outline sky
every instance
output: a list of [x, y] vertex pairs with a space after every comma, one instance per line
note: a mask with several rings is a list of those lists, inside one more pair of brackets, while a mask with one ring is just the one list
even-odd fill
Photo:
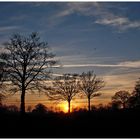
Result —
[[[67, 73], [79, 73], [86, 72], [90, 70], [94, 70], [95, 74], [99, 77], [103, 78], [106, 84], [103, 90], [102, 88], [103, 95], [93, 100], [93, 104], [100, 103], [105, 103], [110, 101], [112, 95], [119, 90], [127, 90], [132, 92], [134, 87], [135, 83], [139, 77], [140, 67], [140, 6], [140, 2], [41, 2], [0, 2], [0, 48], [4, 42], [8, 40], [11, 35], [15, 33], [19, 33], [25, 35], [29, 34], [32, 32], [38, 32], [43, 40], [47, 41], [50, 47], [52, 52], [56, 53], [56, 59], [60, 61], [62, 68], [56, 70], [53, 72], [58, 74]], [[47, 104], [46, 98], [45, 96], [41, 96], [27, 95], [32, 97], [32, 103], [37, 100]], [[16, 97], [11, 97], [8, 101], [10, 102], [12, 98], [18, 102], [19, 102], [19, 96]], [[31, 99], [26, 103], [31, 104]]]

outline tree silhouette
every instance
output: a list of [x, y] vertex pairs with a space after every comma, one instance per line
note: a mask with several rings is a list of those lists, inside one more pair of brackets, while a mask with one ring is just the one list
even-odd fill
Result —
[[3, 79], [4, 69], [3, 66], [4, 68], [4, 63], [0, 62], [0, 86], [1, 86]]
[[81, 81], [80, 84], [80, 88], [83, 93], [87, 96], [88, 102], [88, 109], [90, 112], [90, 100], [95, 97], [98, 96], [100, 96], [100, 93], [96, 93], [102, 88], [103, 88], [105, 83], [104, 82], [104, 81], [96, 77], [96, 75], [92, 72], [94, 71], [90, 71], [86, 73], [84, 71], [82, 74], [80, 77], [81, 77], [80, 80]]
[[137, 80], [134, 88], [134, 92], [133, 90], [132, 95], [130, 99], [129, 98], [129, 103], [131, 107], [139, 107], [140, 105], [140, 79], [139, 77], [138, 82]]
[[35, 107], [35, 109], [33, 109], [33, 112], [40, 113], [46, 113], [47, 111], [47, 107], [44, 105], [40, 103], [38, 103]]
[[48, 44], [45, 42], [41, 41], [40, 37], [39, 37], [38, 33], [32, 33], [28, 36], [23, 36], [19, 34], [14, 34], [10, 39], [10, 41], [4, 44], [4, 52], [1, 52], [2, 60], [2, 61], [6, 63], [7, 72], [6, 70], [6, 72], [8, 76], [7, 80], [11, 82], [12, 84], [12, 91], [15, 93], [19, 91], [21, 92], [21, 101], [20, 110], [21, 114], [25, 114], [25, 95], [27, 90], [40, 90], [44, 79], [49, 78], [49, 73], [48, 68], [52, 66], [55, 62], [53, 59], [54, 55], [53, 54], [48, 52], [49, 51]]
[[7, 106], [8, 111], [13, 112], [18, 112], [19, 110], [17, 106], [15, 105], [11, 105]]
[[122, 108], [126, 108], [126, 104], [127, 104], [129, 99], [131, 95], [128, 91], [118, 91], [118, 93], [117, 91], [113, 97], [112, 96], [112, 101], [115, 102], [119, 103], [124, 107]]
[[5, 63], [0, 60], [0, 104], [2, 104], [2, 100], [6, 98], [6, 97], [2, 92], [4, 91], [2, 90], [4, 86], [3, 85], [5, 75], [4, 71], [5, 65]]
[[71, 101], [76, 95], [79, 91], [79, 83], [76, 78], [75, 76], [68, 74], [63, 74], [65, 75], [56, 78], [53, 83], [53, 87], [51, 87], [48, 91], [47, 96], [48, 94], [49, 99], [54, 100], [67, 101], [68, 103], [68, 113], [70, 113], [70, 109]]
[[118, 101], [112, 101], [110, 104], [110, 108], [114, 110], [122, 108], [121, 107], [121, 103]]

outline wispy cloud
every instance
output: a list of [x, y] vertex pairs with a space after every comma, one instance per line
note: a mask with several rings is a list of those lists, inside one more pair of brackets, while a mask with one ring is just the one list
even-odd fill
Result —
[[[74, 14], [91, 17], [93, 19], [91, 23], [91, 25], [96, 24], [106, 26], [113, 27], [120, 31], [124, 31], [130, 29], [140, 28], [140, 19], [134, 20], [130, 19], [129, 16], [124, 15], [122, 11], [126, 10], [124, 6], [124, 5], [119, 4], [119, 7], [117, 3], [113, 3], [93, 2], [68, 2], [60, 3], [40, 2], [35, 2], [27, 3], [21, 2], [23, 3], [17, 3], [19, 7], [22, 6], [30, 6], [30, 8], [40, 8], [38, 7], [47, 8], [52, 6], [52, 5], [56, 7], [56, 8], [49, 12], [50, 13], [46, 12], [46, 16], [42, 16], [42, 15], [38, 17], [41, 25], [46, 25], [47, 22], [47, 27], [50, 28], [65, 22], [66, 18], [71, 15]], [[32, 18], [32, 15], [30, 13], [29, 15], [27, 14], [18, 16], [18, 12], [16, 17], [15, 15], [9, 19], [13, 20], [11, 21], [19, 21], [28, 19]], [[115, 7], [117, 12], [115, 12], [111, 9], [115, 9]], [[38, 21], [37, 19], [36, 22]]]
[[121, 62], [117, 64], [76, 64], [62, 65], [64, 68], [79, 67], [114, 67], [112, 68], [116, 67], [120, 67], [124, 68], [122, 67], [127, 68], [140, 68], [140, 61], [124, 61], [126, 62]]
[[98, 19], [94, 22], [97, 24], [106, 25], [116, 27], [120, 29], [121, 30], [126, 30], [132, 28], [140, 28], [140, 21], [132, 21], [130, 20], [126, 17], [121, 17], [113, 15], [115, 16], [111, 17], [108, 18], [108, 17]]
[[19, 28], [19, 26], [1, 26], [0, 28], [0, 32], [2, 32], [14, 30]]
[[103, 76], [104, 81], [105, 79], [106, 85], [104, 89], [105, 92], [115, 93], [115, 91], [122, 90], [129, 90], [131, 93], [133, 90], [136, 82], [139, 77], [139, 72], [135, 72], [137, 73], [130, 73], [120, 74], [114, 75], [116, 74], [112, 75], [107, 75]]
[[140, 61], [124, 61], [126, 62], [122, 62], [118, 64], [118, 65], [126, 67], [136, 68], [140, 68]]
[[68, 16], [74, 13], [78, 13], [80, 14], [89, 16], [90, 15], [95, 15], [95, 11], [94, 12], [93, 14], [93, 9], [95, 10], [95, 8], [96, 8], [100, 5], [96, 2], [91, 2], [93, 3], [85, 2], [67, 2], [69, 3], [65, 3], [65, 5], [62, 5], [66, 8], [63, 8], [59, 11], [56, 12], [58, 13], [53, 16], [56, 18], [60, 18]]
[[[97, 24], [107, 26], [114, 27], [120, 30], [121, 31], [123, 31], [134, 28], [140, 28], [140, 20], [134, 20], [136, 21], [131, 20], [127, 17], [126, 16], [114, 13], [112, 12], [114, 11], [110, 11], [109, 8], [110, 7], [112, 6], [114, 9], [114, 5], [109, 3], [107, 4], [111, 6], [105, 6], [105, 3], [91, 2], [68, 2], [70, 3], [65, 3], [64, 8], [61, 8], [61, 10], [57, 11], [58, 12], [51, 16], [50, 21], [54, 21], [54, 19], [58, 21], [58, 24], [64, 21], [64, 18], [74, 13], [76, 13], [85, 16], [89, 16], [93, 18], [94, 19], [94, 23]], [[118, 10], [121, 9], [123, 10], [125, 8], [117, 8]], [[54, 23], [57, 24], [57, 22]]]
[[62, 18], [71, 14], [74, 12], [73, 9], [69, 8], [67, 9], [63, 9], [63, 10], [56, 13], [52, 18], [55, 19]]
[[109, 11], [107, 7], [103, 6], [105, 5], [101, 3], [96, 3], [97, 2], [93, 3], [86, 3], [88, 4], [82, 3], [81, 5], [79, 4], [71, 4], [72, 7], [74, 7], [75, 11], [79, 12], [84, 15], [91, 16], [95, 17], [96, 18], [95, 23], [97, 24], [106, 25], [110, 26], [115, 27], [121, 30], [126, 30], [132, 28], [140, 28], [140, 23], [139, 19], [138, 21], [133, 21], [131, 20], [127, 17], [115, 14], [111, 11]]

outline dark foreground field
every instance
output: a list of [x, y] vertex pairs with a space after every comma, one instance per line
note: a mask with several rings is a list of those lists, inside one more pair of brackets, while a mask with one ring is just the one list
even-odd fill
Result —
[[140, 116], [139, 114], [140, 110], [135, 109], [131, 110], [130, 109], [128, 110], [118, 110], [114, 111], [110, 110], [92, 111], [91, 113], [85, 112], [84, 111], [80, 112], [71, 113], [70, 115], [61, 113], [48, 113], [44, 114], [36, 113], [27, 113], [25, 117], [21, 117], [19, 113], [6, 113], [0, 114], [0, 137], [11, 138], [98, 138], [135, 138], [140, 137], [140, 133], [139, 129], [140, 125]]

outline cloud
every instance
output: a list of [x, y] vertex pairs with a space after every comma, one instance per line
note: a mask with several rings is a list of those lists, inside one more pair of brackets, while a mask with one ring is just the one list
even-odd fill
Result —
[[[44, 25], [45, 23], [45, 26], [47, 22], [47, 27], [49, 28], [59, 25], [65, 21], [67, 17], [73, 14], [91, 17], [93, 19], [91, 23], [91, 25], [96, 24], [106, 26], [113, 27], [120, 31], [124, 31], [129, 29], [140, 28], [140, 20], [132, 20], [128, 18], [130, 17], [125, 16], [122, 11], [126, 10], [126, 7], [123, 5], [117, 3], [113, 3], [105, 2], [107, 3], [99, 2], [68, 2], [60, 3], [40, 2], [35, 2], [27, 3], [21, 2], [23, 3], [17, 3], [18, 5], [16, 6], [20, 7], [20, 5], [23, 6], [27, 6], [27, 4], [31, 8], [45, 7], [46, 9], [50, 6], [51, 8], [51, 5], [55, 6], [56, 8], [51, 11], [47, 13], [45, 17], [41, 16], [39, 18], [40, 23]], [[30, 19], [32, 16], [25, 14], [26, 15], [17, 16], [19, 15], [11, 17], [11, 20], [19, 21], [27, 19]], [[115, 12], [111, 9], [113, 9], [118, 12]]]
[[79, 3], [75, 2], [77, 3], [69, 3], [67, 4], [69, 8], [73, 10], [74, 12], [78, 12], [82, 14], [83, 15], [89, 15], [87, 16], [91, 15], [95, 15], [97, 10], [98, 10], [97, 7], [98, 9], [100, 5], [98, 4], [100, 3], [94, 2], [77, 2]]
[[[59, 8], [55, 9], [55, 11], [47, 18], [47, 22], [48, 21], [50, 26], [53, 27], [60, 24], [65, 21], [66, 18], [71, 15], [75, 13], [78, 14], [85, 16], [89, 16], [94, 14], [95, 16], [96, 8], [98, 7], [98, 3], [94, 2], [67, 2], [65, 3], [55, 3], [55, 5]], [[94, 13], [93, 11], [94, 9]]]
[[[104, 4], [95, 2], [96, 3], [92, 2], [94, 3], [81, 4], [77, 4], [73, 5], [74, 4], [70, 5], [73, 7], [74, 6], [75, 11], [79, 12], [84, 15], [88, 16], [92, 16], [96, 18], [95, 22], [93, 23], [99, 24], [106, 25], [110, 26], [115, 27], [121, 30], [126, 30], [132, 28], [138, 28], [140, 27], [140, 23], [139, 19], [138, 21], [132, 21], [127, 17], [119, 15], [113, 13], [113, 11], [109, 11], [107, 7]], [[110, 5], [111, 7], [112, 5], [112, 4]], [[113, 7], [115, 8], [114, 5]], [[109, 3], [107, 4], [109, 5]]]
[[[65, 68], [80, 67], [111, 67], [116, 68], [114, 67], [118, 67], [122, 68], [120, 67], [125, 68], [140, 68], [140, 60], [138, 61], [127, 61], [121, 62], [117, 64], [75, 64], [61, 65]], [[55, 67], [57, 67], [56, 65]]]
[[120, 17], [114, 16], [110, 18], [104, 18], [98, 19], [94, 22], [97, 24], [106, 25], [116, 27], [120, 29], [121, 30], [126, 30], [132, 28], [140, 28], [140, 21], [130, 21], [128, 18], [124, 17]]
[[[64, 17], [65, 18], [74, 13], [76, 13], [85, 16], [89, 16], [94, 19], [94, 23], [97, 24], [107, 26], [114, 27], [122, 31], [123, 31], [134, 28], [140, 28], [140, 20], [134, 20], [136, 21], [131, 20], [127, 17], [122, 15], [121, 10], [123, 10], [126, 8], [121, 8], [121, 7], [117, 5], [116, 7], [114, 5], [116, 4], [93, 2], [67, 2], [69, 3], [65, 3], [62, 7], [61, 10], [56, 11], [56, 13], [53, 13], [55, 14], [51, 16], [50, 21], [54, 21], [58, 20], [58, 23], [58, 24], [64, 21]], [[117, 9], [118, 13], [113, 13], [113, 10], [110, 10], [111, 8], [112, 7]], [[57, 22], [55, 22], [55, 26], [57, 23]]]
[[14, 30], [20, 27], [18, 26], [4, 26], [0, 27], [0, 32], [2, 32]]
[[120, 90], [127, 90], [131, 92], [133, 91], [135, 84], [136, 81], [139, 77], [138, 78], [139, 72], [135, 73], [129, 73], [114, 75], [107, 75], [103, 76], [103, 78], [106, 84], [103, 90], [104, 93], [106, 93], [111, 96], [111, 95]]
[[127, 61], [119, 63], [120, 66], [125, 67], [138, 68], [140, 68], [140, 60], [138, 61]]
[[74, 12], [73, 11], [72, 9], [62, 9], [64, 10], [60, 11], [53, 16], [53, 19], [60, 18], [70, 15]]
[[109, 25], [118, 26], [119, 25], [120, 26], [124, 24], [128, 24], [130, 22], [127, 18], [121, 17], [115, 17], [117, 18], [114, 17], [112, 18], [110, 18], [106, 19], [108, 18], [102, 19], [100, 19], [95, 22], [96, 23], [100, 24]]
[[[136, 73], [132, 72], [128, 73], [129, 72], [121, 73], [112, 73], [114, 74], [108, 73], [104, 75], [102, 75], [102, 77], [105, 82], [105, 87], [99, 91], [103, 94], [99, 97], [101, 98], [94, 99], [94, 101], [98, 101], [101, 100], [101, 103], [107, 102], [111, 101], [111, 98], [117, 91], [122, 90], [126, 90], [130, 92], [130, 94], [133, 90], [135, 85], [136, 80], [137, 80], [139, 75], [139, 71], [134, 72]], [[140, 61], [135, 61], [134, 63], [131, 61], [125, 61], [127, 62], [122, 62], [115, 65], [117, 65], [134, 67], [134, 65], [140, 64]], [[54, 75], [57, 76], [57, 75], [58, 74]], [[84, 102], [83, 100], [82, 102]]]
[[116, 75], [106, 75], [102, 77], [105, 82], [105, 86], [100, 92], [103, 94], [100, 96], [100, 100], [101, 99], [105, 100], [101, 102], [107, 101], [109, 102], [110, 100], [111, 102], [111, 97], [117, 92], [121, 90], [125, 90], [130, 92], [130, 94], [133, 90], [135, 85], [135, 83], [138, 78], [139, 73], [138, 72], [136, 73], [128, 73]]
[[64, 7], [66, 7], [61, 9], [63, 10], [57, 11], [57, 14], [55, 14], [55, 18], [59, 18], [68, 16], [74, 13], [78, 13], [84, 15], [94, 15], [92, 14], [96, 12], [94, 11], [95, 12], [91, 11], [99, 6], [100, 5], [96, 2], [91, 2], [93, 3], [85, 2], [69, 2], [65, 4]]

